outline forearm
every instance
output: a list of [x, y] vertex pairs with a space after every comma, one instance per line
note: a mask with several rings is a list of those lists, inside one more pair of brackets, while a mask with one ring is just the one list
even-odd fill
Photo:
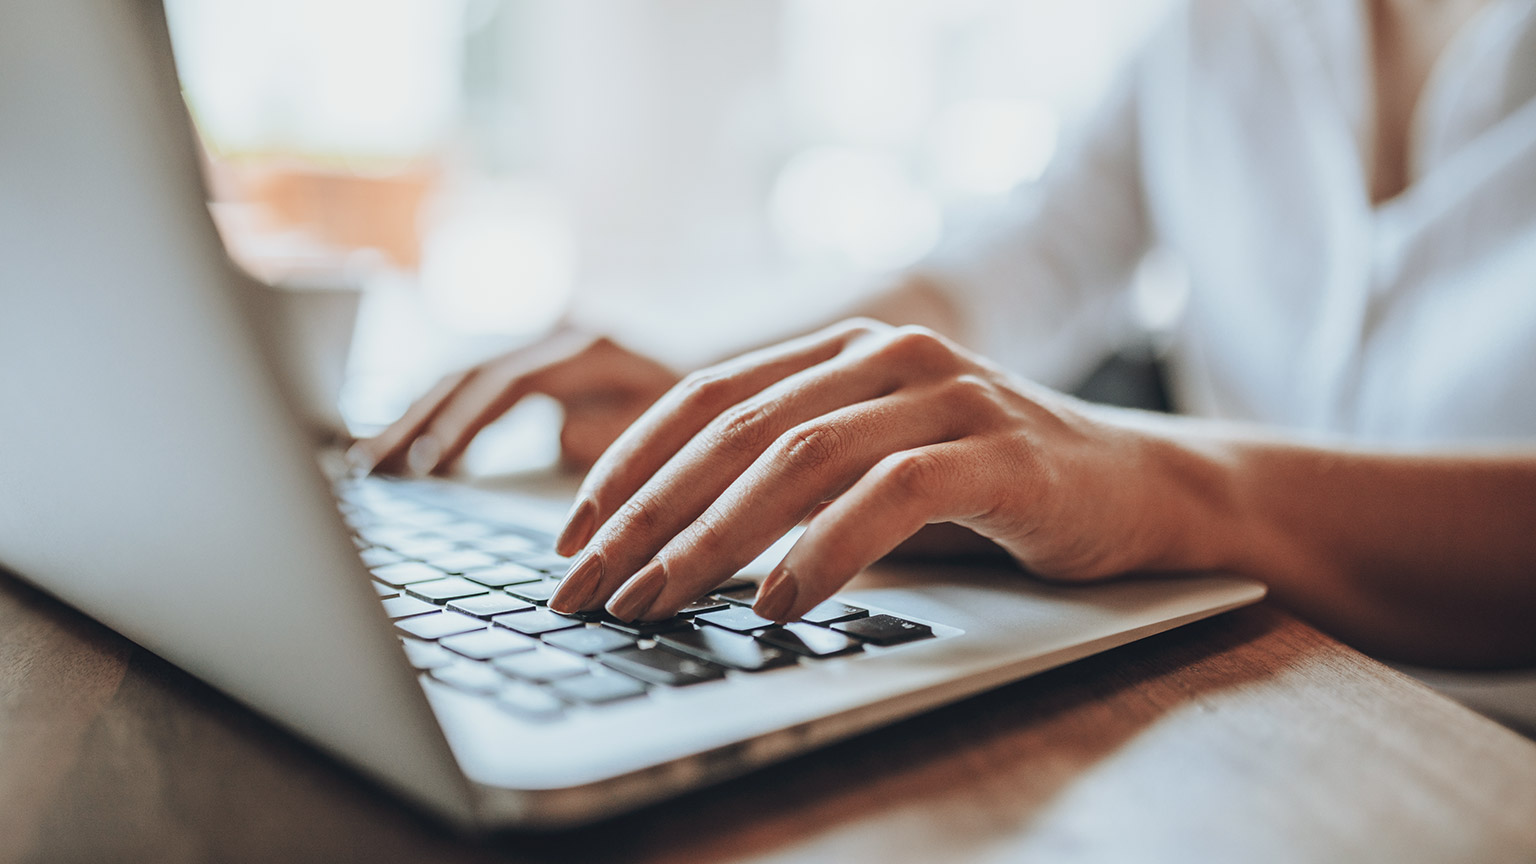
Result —
[[1438, 665], [1509, 666], [1536, 664], [1536, 452], [1528, 448], [1481, 452], [1383, 452], [1299, 444], [1190, 421], [1165, 421], [1159, 463], [1184, 502], [1173, 556], [1194, 567], [1230, 569], [1266, 581], [1277, 599], [1358, 646], [1394, 658]]

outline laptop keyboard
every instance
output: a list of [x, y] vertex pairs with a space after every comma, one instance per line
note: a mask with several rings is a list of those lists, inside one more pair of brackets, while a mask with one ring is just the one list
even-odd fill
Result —
[[733, 578], [661, 622], [621, 622], [600, 611], [565, 615], [546, 608], [571, 561], [553, 552], [553, 537], [527, 527], [483, 521], [443, 501], [441, 485], [366, 476], [339, 481], [338, 502], [376, 590], [414, 668], [444, 684], [491, 700], [524, 720], [551, 721], [610, 704], [642, 699], [663, 689], [731, 681], [745, 675], [782, 674], [801, 665], [873, 653], [935, 636], [931, 626], [834, 599], [820, 604], [800, 620], [780, 627], [750, 611], [758, 585], [746, 579]]

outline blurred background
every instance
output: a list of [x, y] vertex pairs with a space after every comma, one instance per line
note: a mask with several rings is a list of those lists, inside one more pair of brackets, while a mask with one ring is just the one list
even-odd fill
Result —
[[674, 363], [690, 364], [831, 312], [880, 274], [920, 259], [953, 226], [1030, 187], [1165, 6], [1166, 0], [269, 0], [171, 0], [167, 4], [186, 94], [208, 154], [218, 220], [236, 257], [271, 283], [362, 285], [365, 291], [342, 397], [343, 413], [356, 428], [389, 421], [441, 373], [537, 336], [565, 313]]

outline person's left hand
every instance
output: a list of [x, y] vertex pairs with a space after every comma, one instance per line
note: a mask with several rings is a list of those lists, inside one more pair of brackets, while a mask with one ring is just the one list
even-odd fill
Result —
[[956, 522], [998, 543], [1036, 575], [1077, 580], [1167, 565], [1176, 558], [1181, 494], [1152, 479], [1169, 441], [1111, 420], [1114, 414], [1017, 378], [931, 331], [855, 320], [690, 375], [657, 402], [605, 452], [586, 479], [558, 546], [563, 555], [585, 549], [549, 605], [563, 612], [606, 606], [618, 618], [662, 619], [726, 579], [813, 512], [806, 531], [763, 585], [753, 609], [777, 622], [797, 618], [928, 523]]

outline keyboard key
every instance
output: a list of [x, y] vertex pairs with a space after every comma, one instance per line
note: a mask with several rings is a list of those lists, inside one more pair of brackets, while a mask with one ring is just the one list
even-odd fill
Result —
[[711, 592], [712, 595], [733, 604], [750, 606], [754, 602], [758, 589], [758, 583], [740, 578], [732, 578], [727, 580]]
[[429, 557], [425, 559], [431, 565], [448, 573], [461, 574], [495, 566], [499, 563], [497, 559], [485, 553], [471, 549], [457, 549], [446, 553]]
[[457, 521], [443, 525], [435, 526], [433, 530], [438, 534], [471, 545], [476, 545], [476, 542], [495, 533], [497, 529], [492, 526], [482, 522], [472, 521]]
[[829, 600], [815, 606], [800, 619], [814, 624], [829, 625], [833, 623], [868, 616], [868, 610], [833, 600]]
[[477, 660], [487, 660], [502, 656], [533, 650], [537, 645], [537, 640], [505, 629], [493, 628], [443, 638], [439, 644], [456, 653]]
[[609, 673], [605, 674], [591, 674], [560, 680], [550, 684], [550, 689], [567, 701], [591, 704], [605, 704], [642, 695], [647, 691], [645, 685], [634, 679], [619, 674]]
[[395, 625], [399, 630], [422, 639], [435, 640], [443, 637], [486, 628], [486, 623], [479, 619], [451, 611], [437, 611], [430, 614], [416, 616], [397, 621]]
[[456, 548], [454, 543], [446, 538], [430, 535], [424, 535], [416, 537], [398, 540], [391, 544], [385, 544], [395, 551], [407, 557], [422, 560], [426, 560], [452, 552]]
[[505, 683], [496, 693], [496, 699], [501, 706], [518, 715], [537, 720], [548, 720], [557, 718], [564, 711], [564, 704], [553, 695], [533, 685], [515, 681]]
[[541, 581], [545, 578], [540, 572], [517, 564], [502, 564], [492, 568], [472, 571], [463, 577], [489, 587], [502, 588], [511, 585]]
[[503, 686], [504, 680], [488, 664], [461, 659], [453, 663], [432, 669], [430, 673], [434, 678], [469, 692], [485, 694], [494, 693]]
[[530, 636], [537, 636], [547, 632], [584, 626], [583, 622], [572, 617], [559, 614], [546, 609], [533, 609], [531, 610], [495, 616], [492, 621], [496, 624]]
[[406, 593], [434, 603], [439, 603], [488, 593], [489, 589], [482, 585], [457, 577], [451, 577], [433, 581], [412, 584], [406, 587]]
[[420, 530], [386, 521], [382, 523], [360, 528], [358, 534], [376, 545], [393, 549], [397, 543], [408, 543], [414, 540], [420, 539]]
[[758, 616], [746, 607], [736, 606], [724, 610], [696, 615], [695, 620], [738, 632], [746, 632], [772, 626], [775, 622]]
[[535, 651], [498, 657], [493, 662], [494, 667], [502, 673], [533, 683], [545, 683], [569, 677], [586, 674], [588, 667], [583, 660], [568, 653], [549, 648], [539, 647]]
[[625, 633], [643, 638], [651, 637], [658, 634], [677, 630], [691, 626], [688, 619], [679, 616], [675, 616], [656, 621], [638, 621], [626, 622], [615, 619], [603, 611], [594, 617], [604, 626]]
[[496, 592], [455, 600], [447, 604], [448, 609], [482, 618], [492, 618], [497, 615], [534, 609], [533, 605], [500, 592]]
[[758, 639], [768, 644], [805, 656], [823, 658], [862, 650], [861, 644], [853, 638], [833, 630], [801, 622], [793, 622], [781, 627], [770, 628], [757, 635]]
[[447, 574], [420, 562], [408, 561], [373, 569], [373, 576], [381, 582], [394, 587], [400, 587], [416, 583], [436, 580], [445, 578]]
[[568, 629], [548, 633], [542, 637], [547, 644], [583, 655], [593, 655], [633, 645], [636, 637], [615, 630], [604, 628], [583, 627], [579, 629]]
[[564, 557], [550, 552], [516, 556], [517, 562], [534, 569], [550, 574], [557, 574], [563, 577], [569, 569], [573, 559]]
[[633, 647], [601, 655], [597, 659], [603, 664], [636, 678], [656, 684], [667, 686], [684, 686], [722, 678], [725, 672], [724, 667], [699, 659], [691, 658], [663, 648], [644, 649]]
[[386, 548], [380, 547], [371, 547], [360, 551], [359, 555], [365, 566], [371, 568], [380, 567], [402, 561], [402, 557], [397, 553]]
[[515, 534], [502, 534], [475, 540], [471, 545], [481, 551], [500, 556], [511, 556], [530, 553], [541, 550], [541, 546], [528, 537]]
[[920, 639], [928, 638], [933, 635], [930, 626], [910, 621], [886, 614], [879, 614], [831, 625], [833, 630], [849, 634], [877, 645], [892, 645]]
[[396, 620], [437, 611], [437, 606], [414, 597], [394, 597], [384, 599], [382, 603], [388, 617], [392, 620]]
[[372, 586], [381, 599], [396, 597], [400, 595], [400, 589], [395, 588], [376, 581], [370, 581]]
[[706, 612], [710, 612], [728, 608], [732, 605], [728, 601], [710, 596], [706, 596], [697, 599], [678, 610], [678, 615], [687, 617]]
[[405, 637], [401, 638], [408, 659], [412, 666], [419, 670], [428, 670], [444, 666], [456, 661], [457, 657], [435, 643], [422, 641]]
[[546, 604], [549, 599], [558, 588], [560, 583], [552, 580], [539, 581], [508, 586], [505, 590], [510, 595], [541, 606]]
[[759, 671], [793, 663], [795, 657], [784, 650], [761, 643], [749, 636], [712, 627], [701, 627], [690, 630], [661, 634], [656, 637], [658, 643], [697, 658], [728, 667], [745, 671]]

